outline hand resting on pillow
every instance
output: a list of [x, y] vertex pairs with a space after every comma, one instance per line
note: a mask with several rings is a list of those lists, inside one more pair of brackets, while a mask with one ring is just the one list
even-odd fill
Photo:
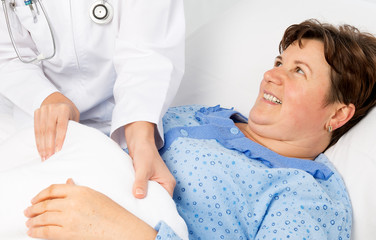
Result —
[[0, 144], [0, 225], [0, 239], [16, 240], [31, 239], [26, 235], [27, 229], [25, 223], [27, 219], [24, 215], [24, 210], [31, 205], [30, 201], [38, 193], [52, 184], [64, 184], [68, 178], [72, 178], [76, 184], [90, 187], [106, 195], [154, 228], [161, 220], [168, 224], [181, 238], [187, 239], [187, 230], [184, 220], [179, 216], [174, 202], [165, 189], [155, 182], [149, 181], [149, 189], [147, 197], [141, 200], [133, 197], [132, 192], [132, 184], [134, 180], [134, 171], [131, 158], [115, 143], [99, 131], [70, 121], [63, 149], [51, 157], [48, 161], [42, 162], [36, 149], [33, 128], [28, 128], [18, 132]]

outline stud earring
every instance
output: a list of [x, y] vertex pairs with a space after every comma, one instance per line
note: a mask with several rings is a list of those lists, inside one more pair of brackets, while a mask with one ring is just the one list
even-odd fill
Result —
[[331, 133], [333, 129], [332, 130], [332, 126], [329, 125], [328, 128], [328, 132]]

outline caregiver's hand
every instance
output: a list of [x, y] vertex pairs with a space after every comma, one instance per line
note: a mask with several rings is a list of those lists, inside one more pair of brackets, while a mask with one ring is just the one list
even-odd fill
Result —
[[55, 240], [62, 239], [78, 240], [93, 239], [155, 239], [157, 233], [154, 229], [103, 194], [86, 187], [75, 185], [72, 179], [68, 179], [67, 184], [53, 185], [42, 191], [32, 200], [32, 205], [25, 210], [25, 216], [29, 218], [26, 224], [29, 229], [27, 234], [31, 237]]
[[50, 95], [42, 102], [41, 107], [34, 112], [34, 125], [36, 144], [39, 153], [43, 161], [47, 159], [56, 152], [61, 150], [65, 137], [69, 120], [79, 121], [80, 114], [76, 106], [70, 100], [60, 93], [56, 92]]
[[125, 126], [125, 135], [129, 152], [129, 154], [133, 160], [133, 163], [135, 171], [135, 181], [133, 187], [133, 195], [137, 198], [143, 198], [147, 195], [148, 187], [148, 180], [156, 181], [164, 187], [172, 197], [176, 183], [175, 179], [160, 156], [155, 144], [154, 132], [155, 130], [155, 125], [149, 122], [144, 122], [140, 121], [131, 123]]

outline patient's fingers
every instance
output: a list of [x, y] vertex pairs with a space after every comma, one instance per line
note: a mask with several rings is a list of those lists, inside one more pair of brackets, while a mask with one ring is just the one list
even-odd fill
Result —
[[62, 233], [62, 227], [58, 226], [54, 226], [52, 225], [50, 226], [45, 226], [32, 228], [31, 227], [27, 233], [30, 237], [35, 238], [49, 239], [53, 240], [64, 239], [64, 235]]
[[34, 197], [31, 201], [32, 204], [36, 204], [39, 202], [50, 199], [59, 198], [65, 198], [72, 189], [72, 188], [76, 186], [73, 185], [61, 184], [54, 184], [43, 190]]
[[27, 233], [30, 237], [36, 238], [51, 239], [68, 239], [67, 237], [62, 234], [63, 218], [59, 215], [61, 215], [61, 213], [55, 212], [46, 212], [46, 213], [30, 219], [26, 222], [26, 225], [29, 229]]
[[64, 201], [61, 199], [54, 199], [52, 200], [47, 200], [39, 202], [27, 208], [24, 212], [25, 216], [29, 218], [31, 218], [39, 215], [49, 211], [54, 212], [60, 212], [62, 208], [63, 210], [64, 208]]
[[31, 228], [43, 226], [51, 226], [49, 225], [58, 226], [62, 226], [63, 224], [61, 214], [63, 213], [57, 212], [46, 212], [42, 214], [35, 217], [31, 218], [27, 220], [26, 225], [29, 228]]

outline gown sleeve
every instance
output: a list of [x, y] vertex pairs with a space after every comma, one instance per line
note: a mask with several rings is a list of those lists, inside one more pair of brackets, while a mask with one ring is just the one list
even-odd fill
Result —
[[179, 237], [165, 222], [161, 221], [162, 222], [159, 222], [155, 228], [156, 231], [158, 231], [158, 233], [155, 239], [158, 240], [179, 240], [183, 239]]
[[184, 52], [185, 26], [183, 0], [158, 0], [154, 1], [144, 0], [125, 0], [119, 2], [120, 11], [119, 30], [115, 45], [114, 61], [117, 77], [114, 87], [115, 106], [112, 117], [111, 137], [121, 145], [125, 146], [124, 131], [124, 125], [137, 121], [145, 121], [153, 123], [157, 126], [156, 142], [159, 149], [163, 143], [163, 128], [161, 120], [177, 91], [184, 71]]

